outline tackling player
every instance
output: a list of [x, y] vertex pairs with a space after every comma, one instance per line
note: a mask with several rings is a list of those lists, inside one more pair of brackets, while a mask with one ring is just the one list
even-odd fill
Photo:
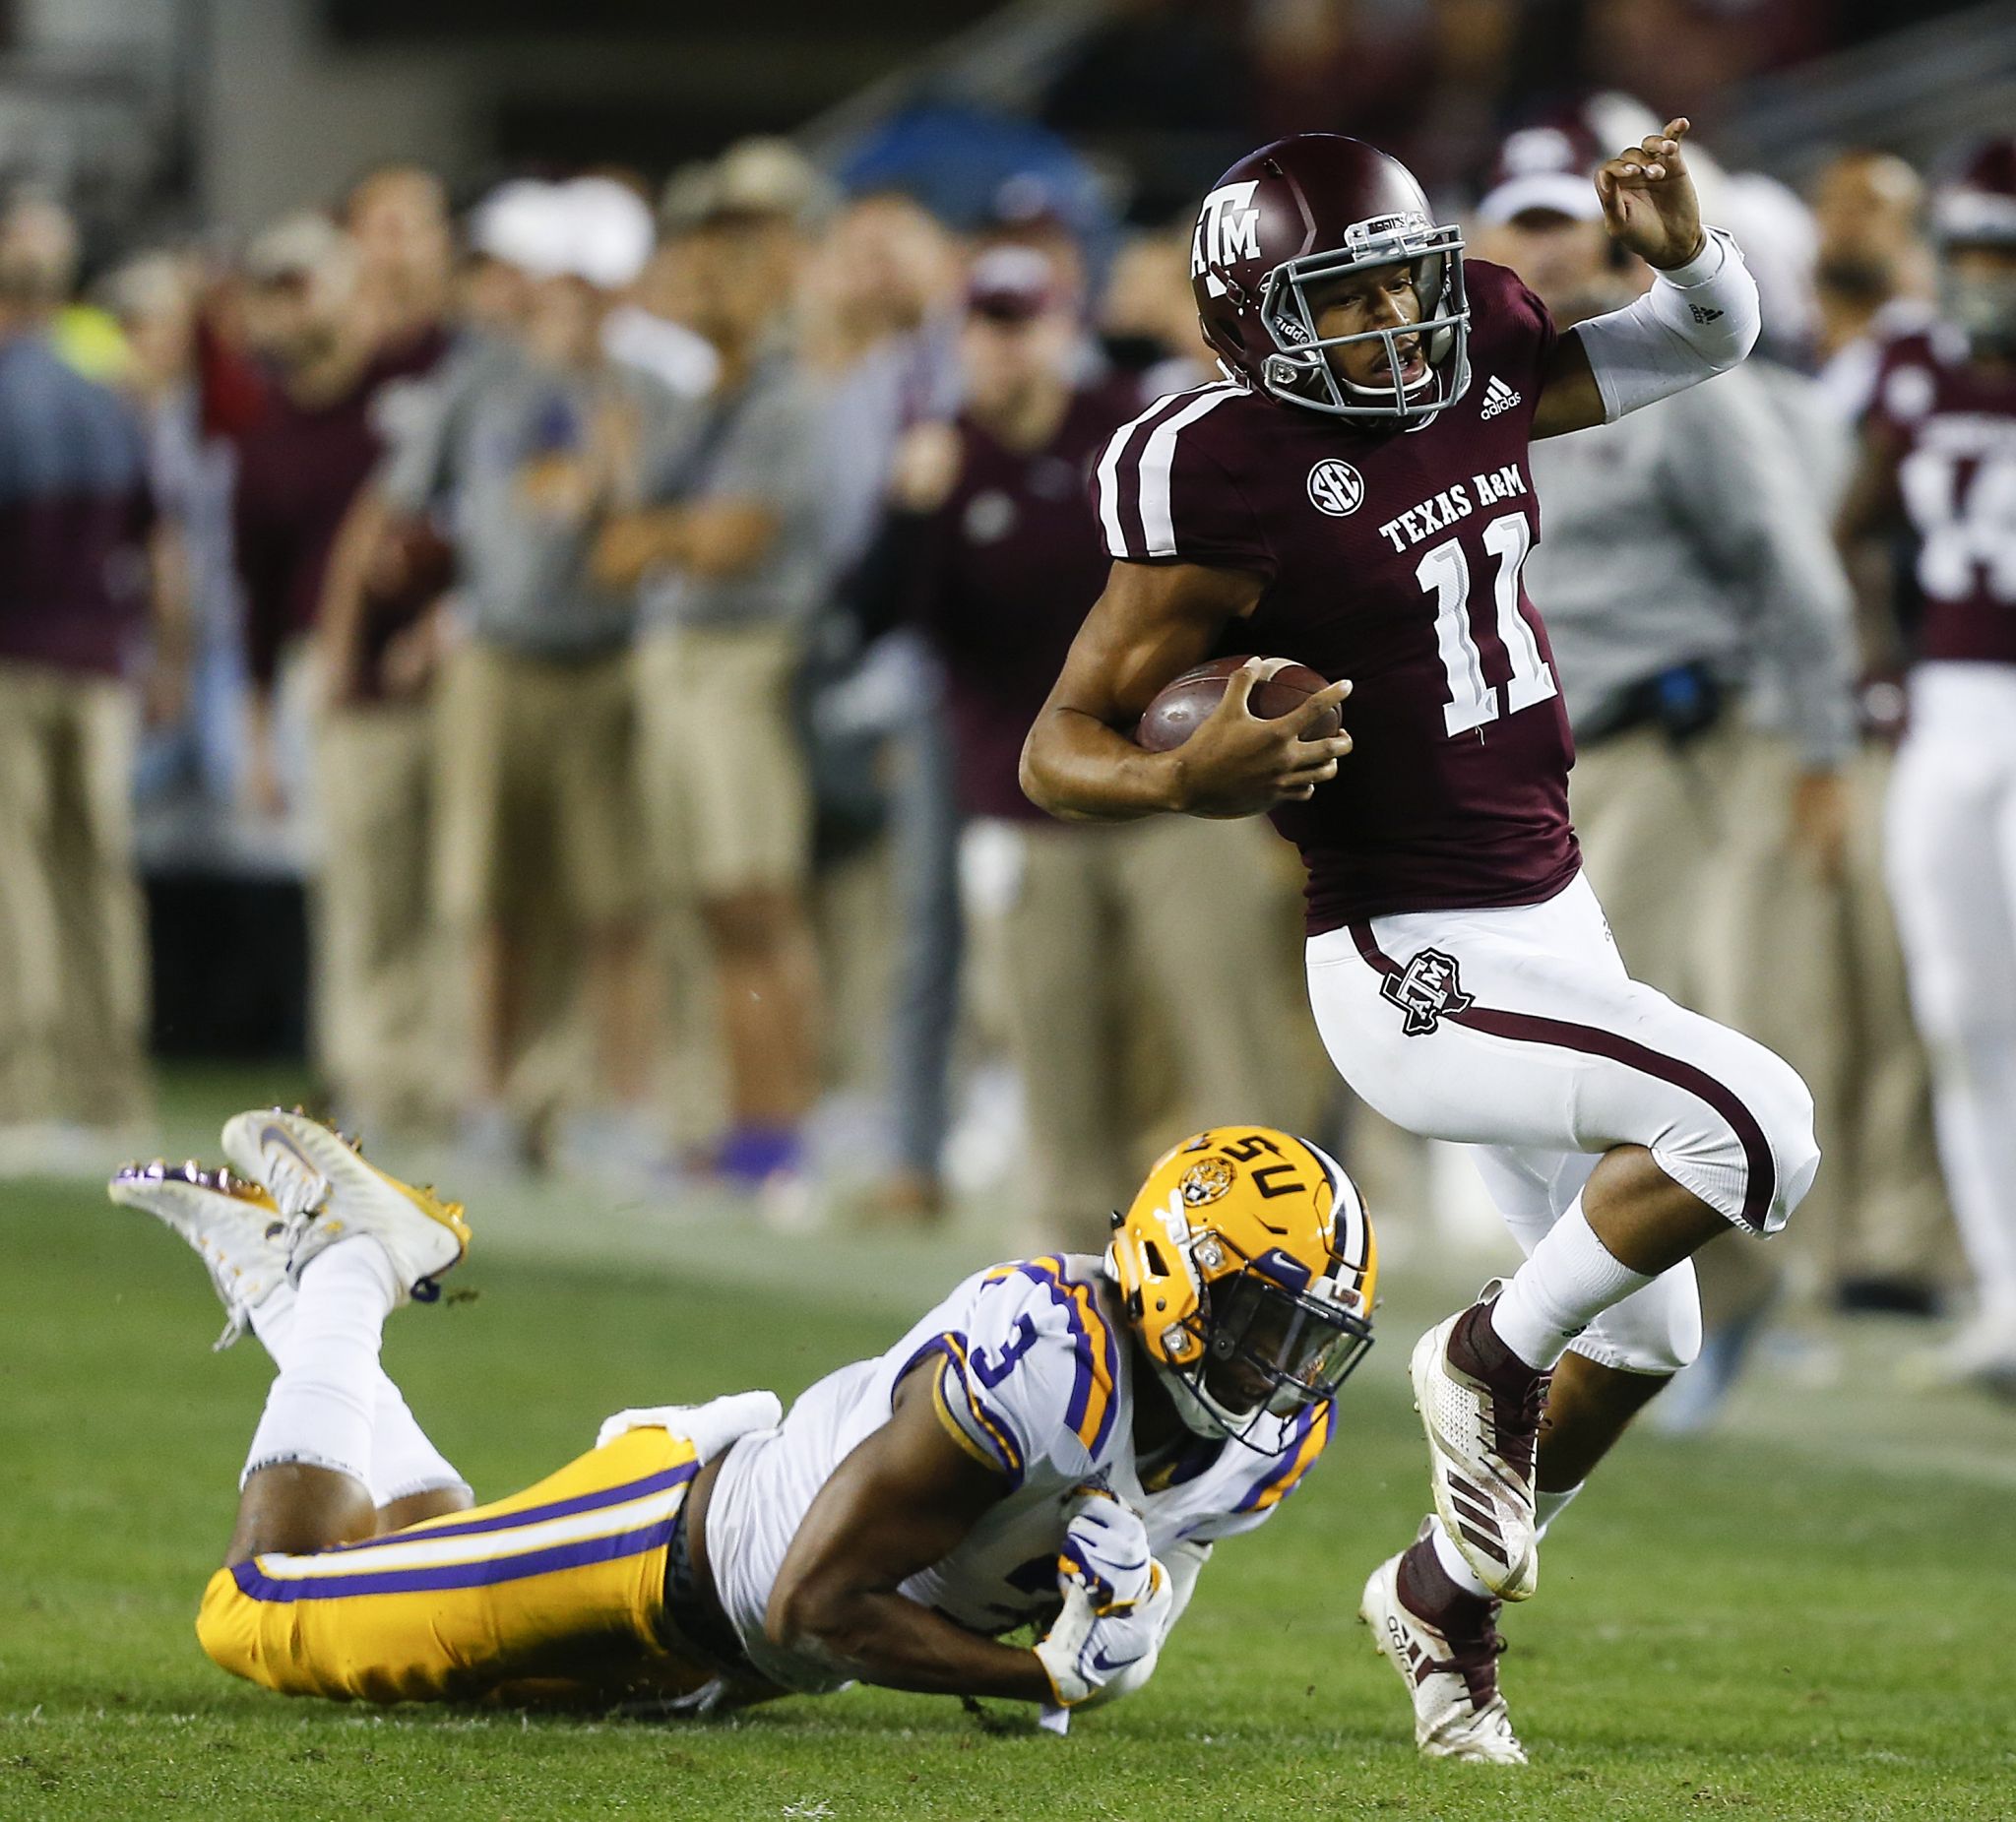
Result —
[[1941, 320], [1883, 346], [1863, 427], [1863, 457], [1842, 510], [1840, 537], [1863, 588], [1875, 674], [1895, 669], [1881, 649], [1899, 643], [1888, 610], [1895, 580], [1890, 538], [1906, 530], [1916, 541], [1915, 580], [1924, 604], [1909, 685], [1909, 727], [1893, 776], [1886, 816], [1886, 860], [1917, 1018], [1932, 1064], [1936, 1133], [1944, 1173], [1982, 1300], [1976, 1318], [1945, 1350], [1940, 1371], [2016, 1398], [2016, 138], [1987, 145], [1935, 203], [1942, 298]]
[[[1325, 1153], [1283, 1132], [1237, 1126], [1201, 1133], [1160, 1160], [1100, 1258], [1062, 1255], [1006, 1264], [968, 1278], [885, 1352], [821, 1379], [784, 1415], [769, 1392], [620, 1414], [602, 1426], [598, 1448], [528, 1490], [482, 1508], [421, 1430], [378, 1360], [384, 1318], [460, 1260], [470, 1237], [460, 1208], [384, 1175], [326, 1125], [276, 1110], [237, 1115], [223, 1131], [231, 1172], [130, 1166], [112, 1179], [112, 1199], [158, 1216], [198, 1249], [230, 1315], [225, 1343], [250, 1325], [279, 1367], [250, 1449], [228, 1556], [204, 1596], [197, 1633], [215, 1663], [279, 1692], [370, 1700], [659, 1700], [676, 1711], [836, 1690], [856, 1679], [911, 1691], [1028, 1700], [1058, 1716], [1145, 1683], [1216, 1539], [1257, 1527], [1299, 1481], [1328, 1442], [1336, 1390], [1368, 1347], [1377, 1258], [1356, 1189]], [[1041, 1632], [1033, 1648], [1000, 1640], [1027, 1623]]]
[[[1740, 362], [1759, 331], [1757, 291], [1731, 237], [1701, 226], [1677, 119], [1594, 173], [1609, 233], [1656, 270], [1647, 294], [1561, 334], [1514, 274], [1465, 257], [1459, 228], [1435, 221], [1413, 175], [1371, 146], [1334, 135], [1301, 135], [1262, 148], [1230, 168], [1204, 201], [1193, 239], [1193, 292], [1226, 379], [1161, 402], [1113, 437], [1094, 484], [1114, 567], [1024, 749], [1025, 789], [1065, 818], [1272, 814], [1307, 864], [1310, 1000], [1332, 1060], [1364, 1101], [1412, 1132], [1469, 1144], [1528, 1260], [1420, 1341], [1411, 1370], [1429, 1438], [1435, 1518], [1369, 1581], [1361, 1610], [1410, 1690], [1424, 1753], [1516, 1762], [1524, 1758], [1496, 1689], [1497, 1602], [1534, 1593], [1540, 1537], [1637, 1412], [1699, 1348], [1699, 1307], [1689, 1255], [1728, 1227], [1774, 1232], [1804, 1194], [1818, 1163], [1805, 1087], [1775, 1054], [1629, 978], [1579, 866], [1565, 789], [1573, 752], [1544, 631], [1520, 579], [1540, 523], [1526, 453], [1531, 440], [1598, 425]], [[1133, 745], [1128, 732], [1159, 691], [1183, 669], [1226, 652], [1278, 653], [1333, 679], [1294, 716], [1261, 722], [1246, 709], [1257, 667], [1245, 667], [1187, 745], [1157, 755]], [[1348, 733], [1303, 741], [1302, 729], [1350, 695]]]

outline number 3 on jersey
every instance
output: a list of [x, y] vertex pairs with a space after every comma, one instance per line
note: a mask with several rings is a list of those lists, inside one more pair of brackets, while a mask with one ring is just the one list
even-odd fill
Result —
[[[1500, 716], [1497, 688], [1484, 682], [1481, 656], [1470, 619], [1471, 570], [1460, 538], [1452, 538], [1427, 550], [1417, 565], [1417, 577], [1423, 591], [1435, 597], [1437, 646], [1451, 694], [1444, 710], [1446, 734], [1452, 737], [1483, 726]], [[1526, 515], [1513, 512], [1490, 521], [1482, 528], [1481, 544], [1497, 561], [1494, 589], [1496, 629], [1511, 660], [1511, 674], [1505, 687], [1507, 716], [1554, 697], [1558, 689], [1532, 629], [1520, 612], [1521, 572], [1532, 541]]]

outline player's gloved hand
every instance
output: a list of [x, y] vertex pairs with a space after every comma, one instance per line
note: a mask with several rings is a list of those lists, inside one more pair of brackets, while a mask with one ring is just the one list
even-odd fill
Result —
[[1139, 1514], [1106, 1493], [1087, 1489], [1075, 1501], [1057, 1562], [1063, 1611], [1035, 1650], [1052, 1686], [1055, 1708], [1066, 1710], [1134, 1692], [1152, 1676], [1172, 1599], [1170, 1580], [1151, 1553], [1146, 1528]]

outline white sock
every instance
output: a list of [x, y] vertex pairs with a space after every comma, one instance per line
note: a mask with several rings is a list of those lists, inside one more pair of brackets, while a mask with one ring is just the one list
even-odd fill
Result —
[[1576, 1336], [1600, 1314], [1652, 1281], [1624, 1266], [1606, 1248], [1588, 1224], [1579, 1194], [1518, 1270], [1490, 1309], [1490, 1326], [1501, 1342], [1522, 1360], [1539, 1370], [1551, 1370]]
[[291, 1283], [284, 1278], [249, 1313], [250, 1327], [278, 1369], [284, 1369], [290, 1358], [296, 1292]]
[[380, 1368], [376, 1392], [369, 1482], [374, 1502], [381, 1507], [398, 1500], [452, 1487], [468, 1488], [469, 1483], [436, 1448], [412, 1414], [397, 1385]]
[[[411, 1413], [401, 1392], [380, 1365], [376, 1370], [369, 1468], [366, 1477], [375, 1505], [382, 1506], [416, 1494], [469, 1484], [431, 1442]], [[293, 1343], [296, 1293], [290, 1283], [283, 1281], [251, 1311], [251, 1328], [279, 1369], [284, 1370], [294, 1358]]]
[[1438, 1562], [1448, 1576], [1468, 1593], [1480, 1598], [1489, 1598], [1489, 1592], [1449, 1535], [1446, 1525], [1438, 1515], [1431, 1537], [1432, 1545]]
[[242, 1482], [261, 1468], [291, 1463], [343, 1472], [368, 1486], [383, 1325], [398, 1299], [398, 1279], [385, 1249], [369, 1235], [359, 1235], [332, 1246], [304, 1268], [281, 1351], [288, 1356], [276, 1377], [251, 1445]]
[[1536, 1539], [1544, 1538], [1549, 1526], [1581, 1491], [1584, 1483], [1560, 1491], [1537, 1490], [1535, 1497], [1536, 1515]]

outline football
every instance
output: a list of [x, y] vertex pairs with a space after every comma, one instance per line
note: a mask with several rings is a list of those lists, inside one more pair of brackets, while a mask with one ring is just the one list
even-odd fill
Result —
[[[1183, 745], [1220, 703], [1232, 673], [1254, 660], [1249, 656], [1222, 658], [1178, 675], [1158, 694], [1141, 717], [1134, 734], [1136, 744], [1159, 753]], [[1306, 666], [1291, 662], [1255, 686], [1248, 704], [1257, 719], [1277, 719], [1295, 710], [1311, 695], [1327, 687], [1327, 679]], [[1330, 737], [1343, 729], [1341, 713], [1334, 706], [1302, 736], [1305, 740]]]

